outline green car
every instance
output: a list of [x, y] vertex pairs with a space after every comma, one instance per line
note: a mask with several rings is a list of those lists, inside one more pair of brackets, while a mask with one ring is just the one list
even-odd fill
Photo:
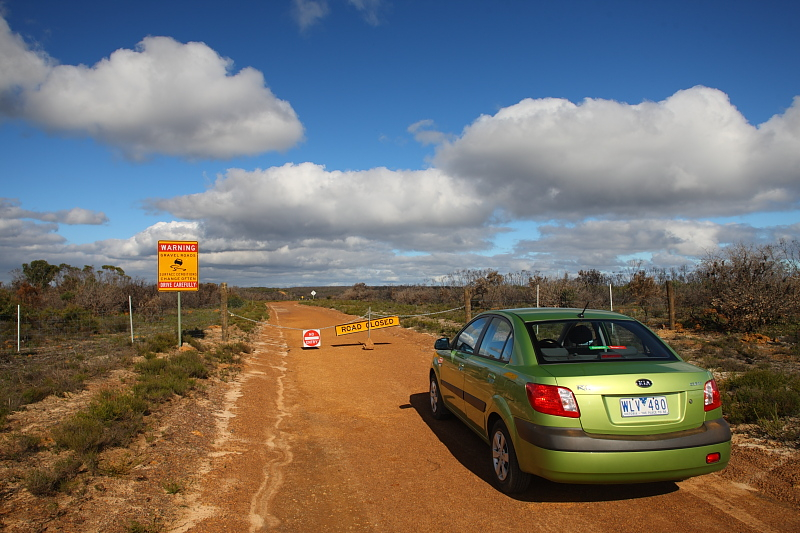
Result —
[[430, 407], [435, 420], [454, 414], [490, 445], [495, 482], [504, 493], [525, 491], [533, 474], [560, 483], [631, 483], [679, 480], [724, 469], [730, 459], [731, 431], [722, 415], [720, 393], [710, 372], [683, 361], [667, 344], [640, 322], [618, 313], [594, 310], [540, 308], [499, 310], [482, 313], [466, 325], [453, 339], [437, 339], [430, 374]]

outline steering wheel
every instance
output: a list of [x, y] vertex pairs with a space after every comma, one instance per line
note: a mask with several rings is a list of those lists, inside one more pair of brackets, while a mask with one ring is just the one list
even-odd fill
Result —
[[560, 347], [560, 345], [557, 340], [549, 339], [543, 339], [539, 341], [539, 347], [542, 348], [556, 348]]

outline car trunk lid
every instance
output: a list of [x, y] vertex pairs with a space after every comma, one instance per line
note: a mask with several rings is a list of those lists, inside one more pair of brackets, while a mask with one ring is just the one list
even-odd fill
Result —
[[705, 421], [703, 386], [711, 377], [709, 372], [684, 362], [616, 362], [575, 363], [548, 365], [547, 369], [556, 379], [559, 386], [569, 388], [575, 394], [581, 414], [580, 419], [583, 429], [589, 433], [608, 434], [659, 434], [696, 428]]

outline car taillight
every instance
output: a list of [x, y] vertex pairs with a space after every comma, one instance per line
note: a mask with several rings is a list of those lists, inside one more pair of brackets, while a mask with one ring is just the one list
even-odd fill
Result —
[[546, 414], [575, 418], [581, 417], [576, 399], [571, 390], [563, 387], [548, 385], [528, 383], [526, 386], [526, 391], [529, 402], [534, 410]]
[[718, 387], [717, 386], [715, 380], [712, 379], [706, 382], [704, 388], [704, 411], [710, 411], [719, 408], [721, 405], [721, 399]]
[[713, 452], [706, 455], [706, 463], [709, 464], [713, 464], [719, 462], [721, 458], [721, 453], [719, 452]]

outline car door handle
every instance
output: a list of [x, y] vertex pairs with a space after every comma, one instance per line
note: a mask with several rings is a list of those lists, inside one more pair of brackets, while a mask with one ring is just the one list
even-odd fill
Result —
[[460, 362], [458, 370], [463, 372], [464, 370], [464, 365], [465, 364], [461, 363]]
[[492, 373], [490, 372], [487, 377], [488, 380], [494, 381], [496, 378], [496, 377], [495, 373]]

